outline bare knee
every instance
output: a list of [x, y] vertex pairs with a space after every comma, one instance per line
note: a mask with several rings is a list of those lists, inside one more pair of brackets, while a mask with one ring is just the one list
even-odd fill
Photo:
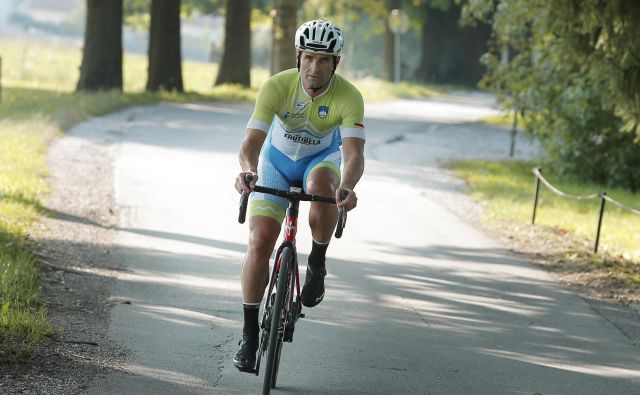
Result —
[[335, 194], [336, 187], [330, 178], [326, 180], [322, 179], [314, 178], [308, 180], [306, 187], [307, 193], [312, 194], [333, 197]]
[[[309, 224], [312, 230], [312, 235], [315, 240], [319, 242], [325, 242], [329, 240], [337, 219], [337, 208], [333, 205], [316, 202], [312, 202], [309, 214]], [[331, 197], [335, 196], [337, 182], [329, 175], [323, 178], [319, 177], [309, 178], [307, 182], [307, 189], [308, 193]]]
[[274, 248], [279, 232], [279, 224], [276, 226], [252, 226], [248, 246], [248, 253], [251, 263], [262, 263], [267, 262]]

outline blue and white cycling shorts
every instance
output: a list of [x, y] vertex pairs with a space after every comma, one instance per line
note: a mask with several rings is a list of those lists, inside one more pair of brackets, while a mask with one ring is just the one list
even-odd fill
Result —
[[[339, 136], [329, 147], [315, 155], [294, 161], [267, 142], [262, 152], [257, 170], [258, 174], [257, 185], [285, 190], [289, 189], [295, 181], [302, 181], [302, 185], [306, 186], [307, 177], [313, 170], [324, 167], [332, 170], [340, 177], [341, 156]], [[284, 198], [268, 194], [253, 192], [250, 197], [248, 209], [249, 217], [258, 215], [270, 217], [282, 224], [289, 201]]]

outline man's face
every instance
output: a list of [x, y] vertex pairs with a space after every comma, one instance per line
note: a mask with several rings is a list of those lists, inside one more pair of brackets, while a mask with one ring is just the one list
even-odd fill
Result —
[[[323, 87], [330, 79], [332, 77], [334, 65], [334, 56], [332, 55], [304, 52], [300, 53], [300, 69], [303, 84], [306, 89], [317, 89]], [[339, 59], [338, 57], [336, 60], [336, 64]]]

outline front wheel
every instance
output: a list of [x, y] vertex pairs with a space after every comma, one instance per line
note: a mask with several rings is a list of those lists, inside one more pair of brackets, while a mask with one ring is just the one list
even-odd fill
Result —
[[289, 247], [285, 247], [280, 256], [280, 266], [278, 274], [278, 281], [276, 287], [276, 293], [272, 311], [272, 319], [265, 363], [265, 371], [263, 389], [263, 394], [269, 394], [271, 388], [275, 388], [276, 383], [284, 332], [284, 320], [287, 295], [290, 291], [289, 283], [290, 273], [292, 269], [293, 257], [293, 250]]

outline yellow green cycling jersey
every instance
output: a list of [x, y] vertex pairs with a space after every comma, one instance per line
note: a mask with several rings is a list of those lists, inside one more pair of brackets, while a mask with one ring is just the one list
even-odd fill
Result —
[[269, 144], [293, 161], [296, 161], [316, 155], [343, 138], [353, 137], [365, 139], [364, 126], [364, 107], [362, 95], [354, 86], [341, 76], [334, 74], [329, 83], [329, 88], [319, 96], [313, 98], [303, 89], [300, 73], [295, 69], [289, 69], [272, 76], [262, 87], [258, 95], [254, 111], [246, 127], [270, 133]]

